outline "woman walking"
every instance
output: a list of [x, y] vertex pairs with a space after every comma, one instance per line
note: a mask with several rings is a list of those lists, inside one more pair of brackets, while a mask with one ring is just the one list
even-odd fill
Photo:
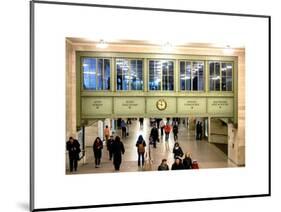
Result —
[[99, 168], [100, 166], [101, 159], [102, 155], [103, 143], [100, 138], [101, 137], [97, 137], [94, 142], [93, 146], [93, 150], [95, 159], [95, 168]]
[[137, 150], [138, 156], [138, 164], [139, 168], [140, 166], [144, 166], [144, 157], [146, 144], [145, 140], [144, 140], [142, 135], [139, 135], [138, 139], [136, 143]]

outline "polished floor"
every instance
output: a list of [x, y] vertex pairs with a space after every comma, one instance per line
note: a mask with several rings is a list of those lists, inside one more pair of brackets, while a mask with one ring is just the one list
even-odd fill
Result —
[[[192, 159], [198, 161], [200, 169], [205, 168], [219, 168], [236, 167], [219, 148], [205, 140], [196, 140], [194, 130], [190, 130], [182, 124], [179, 127], [178, 141], [181, 147], [184, 152], [190, 152]], [[137, 166], [137, 152], [135, 144], [138, 136], [142, 134], [148, 144], [148, 140], [151, 128], [149, 125], [149, 119], [145, 119], [143, 128], [141, 129], [137, 120], [133, 121], [131, 125], [129, 125], [129, 136], [122, 139], [125, 147], [125, 153], [122, 158], [122, 164], [119, 172], [127, 172], [144, 171], [144, 169]], [[102, 154], [101, 167], [95, 169], [93, 150], [92, 152], [92, 147], [87, 147], [85, 160], [80, 160], [78, 170], [75, 174], [98, 173], [111, 173], [115, 172], [113, 162], [109, 159], [109, 155], [105, 145]], [[164, 138], [157, 144], [157, 149], [150, 146], [152, 163], [152, 171], [156, 170], [162, 159], [166, 158], [170, 168], [174, 161], [172, 150], [174, 145], [173, 134], [171, 132], [168, 147], [165, 143]], [[121, 135], [121, 131], [119, 130], [114, 134]], [[70, 174], [70, 173], [67, 167], [66, 174]], [[148, 152], [148, 145], [146, 148], [146, 152]]]

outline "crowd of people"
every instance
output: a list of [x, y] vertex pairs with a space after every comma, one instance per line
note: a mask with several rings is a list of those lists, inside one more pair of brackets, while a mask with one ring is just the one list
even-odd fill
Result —
[[[136, 141], [136, 147], [138, 156], [137, 161], [138, 167], [145, 167], [146, 161], [150, 163], [151, 156], [150, 155], [150, 144], [153, 148], [157, 148], [157, 143], [160, 142], [160, 138], [164, 137], [165, 146], [166, 150], [170, 151], [169, 145], [169, 141], [170, 133], [173, 132], [174, 140], [174, 146], [172, 152], [174, 156], [174, 163], [171, 165], [171, 170], [191, 169], [198, 169], [199, 167], [197, 160], [192, 160], [191, 153], [184, 153], [178, 141], [179, 123], [177, 119], [173, 119], [170, 125], [170, 121], [168, 118], [166, 122], [162, 119], [156, 119], [151, 121], [151, 128], [149, 136], [148, 151], [147, 153], [146, 151], [147, 144], [142, 135], [139, 135]], [[115, 136], [109, 132], [111, 132], [107, 124], [104, 129], [104, 138], [96, 137], [93, 143], [93, 152], [94, 158], [95, 168], [101, 168], [101, 161], [104, 144], [103, 139], [105, 142], [108, 153], [109, 160], [112, 160], [114, 168], [117, 172], [120, 168], [122, 161], [122, 156], [125, 152], [125, 148], [120, 136]], [[68, 141], [66, 146], [69, 156], [70, 172], [77, 172], [77, 166], [79, 159], [79, 155], [81, 151], [79, 142], [71, 136]], [[120, 120], [121, 135], [124, 139], [128, 134], [128, 126], [132, 120], [127, 121], [127, 124], [124, 120]], [[202, 123], [198, 122], [196, 125], [196, 139], [202, 139]], [[162, 161], [158, 168], [159, 171], [166, 170], [170, 170], [170, 166], [167, 163], [167, 159], [162, 159]], [[139, 118], [140, 128], [143, 128], [143, 118]]]

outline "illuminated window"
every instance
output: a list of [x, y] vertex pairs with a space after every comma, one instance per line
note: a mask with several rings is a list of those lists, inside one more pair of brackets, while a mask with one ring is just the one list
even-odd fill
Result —
[[181, 61], [180, 64], [180, 89], [183, 91], [203, 91], [204, 89], [204, 62], [198, 61]]
[[232, 91], [232, 83], [233, 79], [232, 77], [233, 67], [232, 63], [226, 62], [209, 62], [209, 85], [210, 91]]
[[130, 90], [143, 90], [143, 62], [142, 60], [130, 59], [116, 59], [117, 82], [117, 90], [125, 90], [123, 91]]
[[221, 67], [222, 83], [222, 91], [232, 91], [232, 74], [233, 70], [232, 63], [221, 63]]
[[82, 63], [83, 83], [83, 89], [86, 90], [109, 90], [110, 88], [110, 61], [109, 59], [99, 58], [95, 58], [86, 57], [82, 58]]
[[149, 63], [149, 90], [159, 90], [170, 91], [174, 90], [174, 63], [173, 61], [163, 60], [150, 60]]

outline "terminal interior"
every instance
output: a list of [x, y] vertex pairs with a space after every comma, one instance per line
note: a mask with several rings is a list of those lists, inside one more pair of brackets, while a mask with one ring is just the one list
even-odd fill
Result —
[[[125, 152], [122, 158], [122, 162], [120, 172], [141, 171], [146, 171], [144, 167], [139, 167], [137, 163], [138, 157], [136, 142], [139, 135], [143, 136], [147, 144], [146, 148], [145, 159], [146, 163], [151, 162], [151, 171], [156, 171], [162, 160], [162, 159], [166, 159], [170, 169], [174, 162], [173, 147], [175, 142], [174, 139], [173, 132], [170, 133], [168, 145], [161, 134], [161, 130], [159, 129], [160, 140], [154, 149], [153, 145], [149, 145], [149, 136], [155, 118], [144, 118], [144, 123], [142, 128], [140, 125], [139, 118], [130, 118], [128, 119], [124, 119], [127, 123], [128, 136], [122, 138], [122, 133], [120, 128], [117, 123], [117, 120], [94, 120], [89, 122], [89, 126], [85, 127], [85, 152], [84, 156], [79, 162], [79, 167], [77, 173], [81, 174], [88, 173], [112, 173], [116, 172], [113, 165], [112, 160], [109, 160], [109, 153], [107, 149], [105, 139], [102, 154], [101, 165], [98, 169], [95, 166], [93, 148], [94, 139], [98, 136], [103, 138], [103, 128], [107, 125], [111, 128], [114, 136], [120, 136], [125, 148]], [[203, 117], [198, 118], [192, 117], [187, 118], [179, 118], [179, 126], [178, 141], [184, 153], [190, 153], [192, 160], [196, 160], [199, 164], [199, 168], [218, 168], [237, 167], [227, 156], [227, 126], [223, 119], [212, 119], [212, 134], [208, 135], [208, 120]], [[199, 121], [203, 123], [203, 134], [201, 140], [196, 139], [196, 123]], [[216, 142], [212, 143], [208, 143], [208, 136], [212, 136]], [[164, 122], [166, 122], [168, 118], [163, 118]], [[69, 169], [65, 173], [70, 174]]]
[[[95, 168], [94, 155], [92, 148], [94, 140], [98, 137], [104, 140], [103, 130], [107, 124], [112, 134], [121, 136], [121, 131], [118, 122], [122, 119], [128, 122], [128, 136], [121, 138], [125, 148], [120, 171], [144, 171], [145, 169], [138, 167], [136, 143], [138, 135], [142, 135], [148, 145], [151, 128], [151, 120], [156, 119], [171, 120], [178, 119], [179, 126], [178, 141], [184, 153], [190, 153], [192, 159], [199, 163], [199, 168], [214, 168], [245, 167], [245, 46], [204, 43], [195, 43], [185, 42], [175, 45], [168, 43], [161, 44], [147, 40], [117, 40], [109, 42], [102, 40], [68, 37], [66, 43], [66, 141], [70, 137], [76, 138], [79, 142], [82, 150], [77, 173], [101, 173], [114, 172], [113, 164], [109, 159], [105, 141], [102, 156], [100, 168]], [[151, 157], [145, 157], [151, 162], [151, 171], [156, 170], [162, 159], [166, 159], [170, 168], [174, 160], [172, 151], [174, 144], [173, 132], [171, 132], [168, 145], [163, 140], [163, 136], [157, 143], [157, 149], [147, 145], [146, 150]], [[202, 123], [203, 132], [201, 140], [196, 139], [196, 125], [198, 121]], [[66, 174], [70, 174], [68, 155], [66, 150]], [[139, 118], [144, 118], [144, 126], [140, 129]]]

